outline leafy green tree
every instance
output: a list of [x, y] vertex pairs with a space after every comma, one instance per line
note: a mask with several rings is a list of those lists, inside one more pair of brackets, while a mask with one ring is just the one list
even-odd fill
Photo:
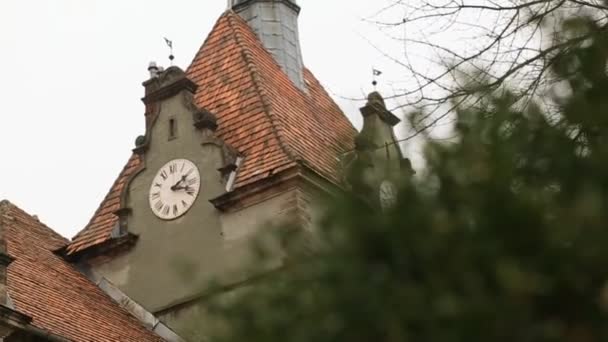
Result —
[[328, 200], [328, 210], [319, 227], [316, 253], [295, 255], [287, 267], [258, 281], [238, 295], [215, 307], [226, 327], [212, 341], [368, 342], [427, 341], [608, 341], [608, 79], [606, 68], [608, 57], [608, 37], [604, 28], [591, 19], [577, 17], [564, 21], [564, 29], [555, 43], [585, 34], [586, 40], [563, 49], [552, 61], [552, 76], [559, 80], [550, 101], [558, 110], [527, 102], [507, 90], [477, 93], [475, 99], [463, 102], [456, 109], [456, 138], [449, 142], [426, 141], [426, 170], [419, 170], [416, 179], [404, 178], [396, 206], [385, 210], [371, 206], [356, 193], [350, 193]]

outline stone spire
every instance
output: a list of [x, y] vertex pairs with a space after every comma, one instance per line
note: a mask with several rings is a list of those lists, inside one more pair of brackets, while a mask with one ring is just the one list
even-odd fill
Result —
[[[369, 93], [367, 104], [360, 109], [363, 117], [363, 127], [355, 139], [355, 152], [347, 159], [346, 180], [353, 190], [366, 196], [366, 199], [386, 209], [395, 203], [398, 185], [403, 179], [403, 175], [411, 176], [414, 172], [409, 159], [404, 158], [394, 133], [394, 128], [401, 120], [387, 109], [384, 99], [378, 92]], [[377, 192], [380, 196], [369, 196]]]
[[303, 62], [299, 40], [298, 25], [298, 17], [300, 9], [295, 0], [229, 0], [229, 7], [246, 20], [268, 51], [270, 51], [279, 65], [297, 87], [303, 90], [306, 90], [303, 73]]

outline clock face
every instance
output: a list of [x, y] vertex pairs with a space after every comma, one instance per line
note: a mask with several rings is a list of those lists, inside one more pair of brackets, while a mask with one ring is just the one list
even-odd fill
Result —
[[198, 169], [195, 164], [188, 160], [184, 159], [176, 159], [170, 161], [160, 168], [152, 182], [149, 193], [149, 205], [155, 215], [164, 220], [170, 220], [175, 219], [185, 214], [192, 206], [198, 195], [200, 187], [200, 175]]
[[380, 202], [382, 209], [388, 209], [392, 207], [396, 204], [397, 196], [397, 189], [395, 185], [391, 182], [386, 180], [381, 183], [380, 188], [379, 196], [380, 198]]

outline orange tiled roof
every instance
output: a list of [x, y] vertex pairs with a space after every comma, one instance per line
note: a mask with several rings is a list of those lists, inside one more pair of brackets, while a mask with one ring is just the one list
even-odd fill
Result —
[[52, 251], [64, 246], [68, 241], [30, 215], [5, 200], [0, 205], [0, 223], [4, 230], [8, 254], [15, 259], [8, 268], [8, 292], [16, 310], [33, 318], [32, 324], [38, 328], [73, 341], [162, 341], [162, 339], [148, 330], [133, 317], [121, 308], [99, 288]]
[[[238, 188], [294, 166], [301, 162], [333, 182], [339, 182], [337, 157], [343, 152], [352, 148], [356, 131], [350, 122], [309, 70], [305, 69], [304, 74], [307, 92], [302, 91], [293, 84], [245, 21], [233, 11], [227, 11], [220, 18], [195, 57], [187, 71], [187, 76], [199, 86], [195, 96], [196, 105], [217, 114], [219, 127], [217, 135], [245, 156], [243, 164], [239, 170], [235, 185]], [[127, 178], [137, 167], [139, 160], [133, 156], [86, 228], [75, 236], [67, 251], [74, 253], [108, 240], [118, 219], [113, 213], [119, 207], [119, 196]]]

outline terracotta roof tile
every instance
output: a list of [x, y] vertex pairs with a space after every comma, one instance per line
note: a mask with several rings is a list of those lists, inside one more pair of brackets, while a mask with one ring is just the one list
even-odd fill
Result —
[[68, 241], [30, 215], [8, 202], [0, 202], [0, 223], [3, 227], [7, 246], [7, 253], [16, 260], [8, 266], [8, 293], [14, 304], [16, 310], [33, 318], [32, 324], [38, 328], [73, 341], [162, 341], [161, 338], [149, 331], [128, 313], [121, 308], [99, 288], [52, 251], [66, 245]]
[[[245, 156], [244, 162], [239, 171], [235, 184], [237, 188], [259, 180], [275, 172], [286, 169], [301, 162], [333, 182], [339, 182], [337, 157], [343, 152], [352, 148], [356, 131], [346, 117], [309, 70], [304, 70], [305, 82], [308, 88], [306, 92], [296, 87], [282, 70], [245, 21], [232, 11], [227, 11], [218, 21], [188, 69], [187, 76], [200, 86], [195, 96], [196, 105], [216, 114], [218, 119], [218, 136]], [[134, 156], [130, 160], [89, 224], [73, 240], [68, 249], [68, 253], [74, 253], [108, 239], [118, 219], [112, 212], [117, 209], [120, 192], [127, 178], [137, 167], [139, 160]]]

